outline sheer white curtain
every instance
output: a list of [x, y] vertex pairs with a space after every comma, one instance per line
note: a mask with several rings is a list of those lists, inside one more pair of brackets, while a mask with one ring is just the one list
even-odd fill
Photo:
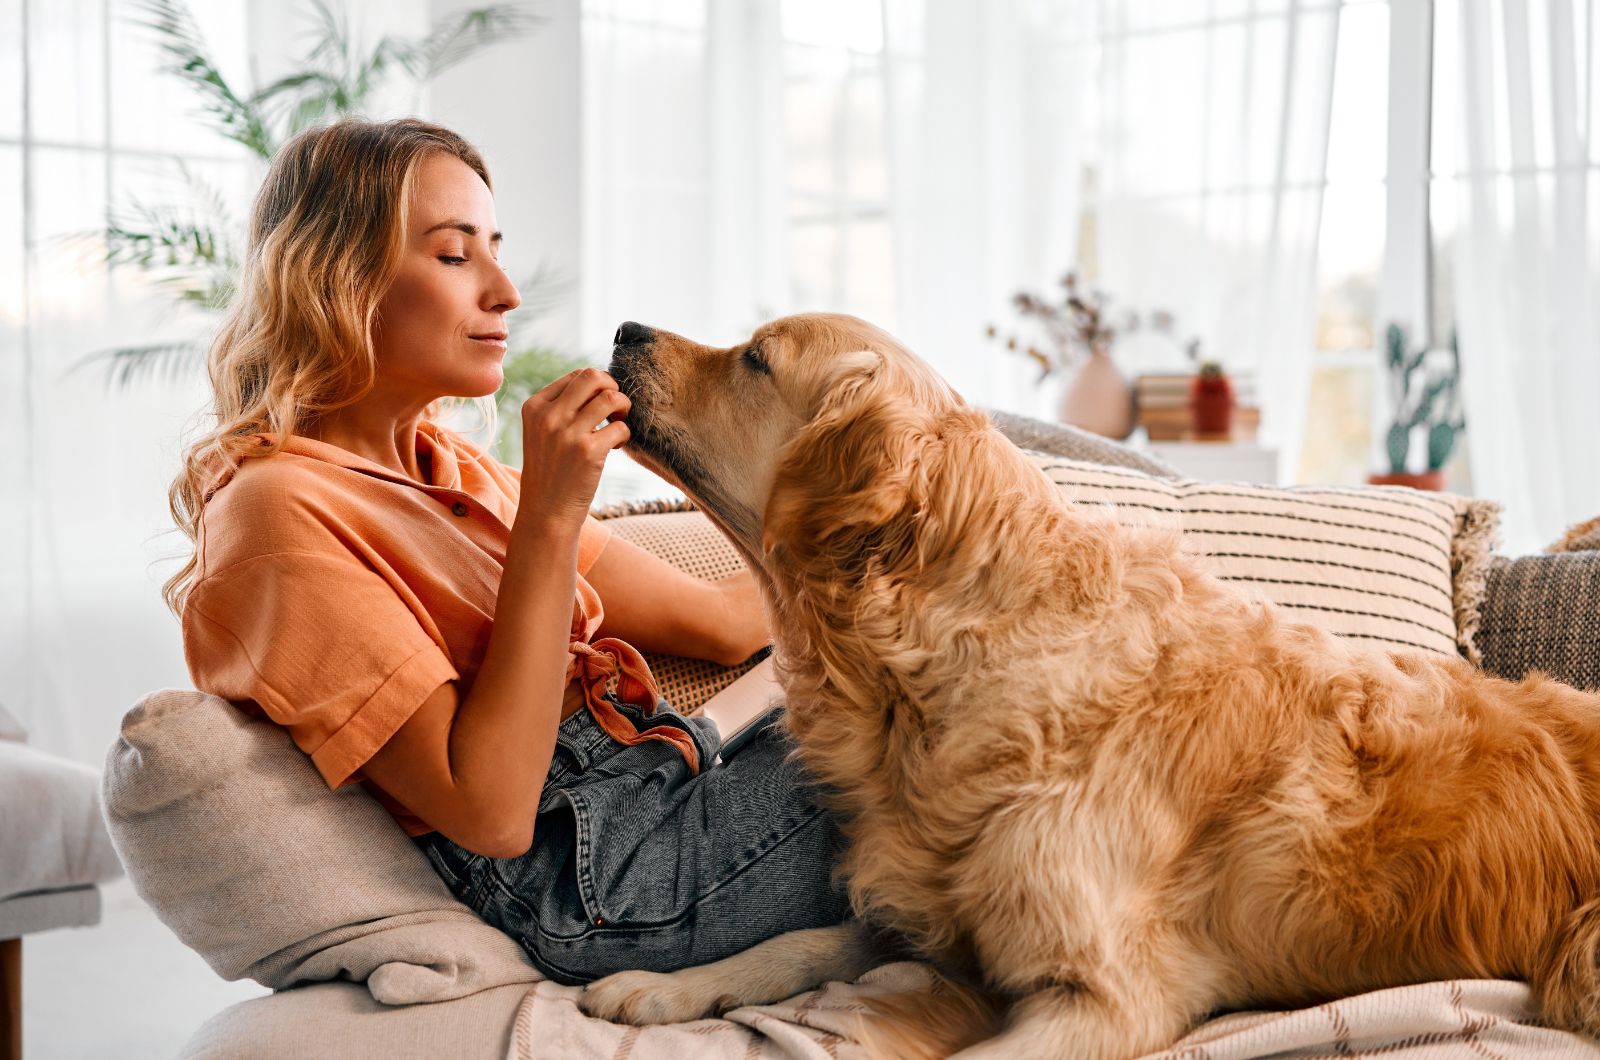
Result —
[[[972, 400], [1037, 413], [1051, 410], [1054, 395], [1035, 384], [1033, 367], [983, 338], [988, 323], [1010, 324], [1015, 291], [1048, 287], [1075, 264], [1127, 309], [1169, 308], [1233, 368], [1258, 374], [1266, 429], [1282, 443], [1291, 467], [1301, 431], [1314, 335], [1315, 270], [1339, 5], [1335, 0], [1157, 0], [1096, 4], [1049, 0], [879, 0], [882, 52], [860, 28], [861, 5], [809, 0], [793, 8], [764, 0], [584, 0], [584, 329], [597, 337], [629, 318], [728, 342], [765, 315], [817, 306], [816, 255], [854, 247], [835, 270], [871, 262], [873, 219], [887, 214], [891, 231], [892, 313], [884, 320]], [[785, 40], [785, 21], [810, 25], [828, 17], [853, 28], [840, 52], [841, 85], [833, 94], [816, 79], [816, 54]], [[829, 239], [815, 237], [817, 200], [856, 220]], [[881, 124], [858, 94], [861, 69], [877, 70], [882, 82]], [[888, 190], [875, 200], [862, 177], [881, 156], [889, 169]], [[836, 140], [833, 184], [814, 146], [819, 134]], [[786, 143], [807, 152], [796, 169], [785, 156]], [[1152, 356], [1173, 358], [1172, 346], [1158, 342]], [[1130, 372], [1153, 366], [1134, 359], [1123, 362]]]
[[1180, 331], [1202, 337], [1202, 355], [1219, 359], [1232, 371], [1254, 373], [1262, 409], [1262, 437], [1279, 445], [1283, 467], [1298, 467], [1315, 339], [1316, 268], [1340, 5], [1306, 0], [1210, 1], [1204, 4], [1112, 4], [1096, 31], [1104, 46], [1095, 162], [1097, 187], [1090, 197], [1099, 284], [1126, 306], [1139, 310], [1163, 307], [1175, 311]]
[[[1061, 65], [1060, 38], [1081, 5], [1012, 0], [981, 4], [943, 0], [887, 0], [869, 5], [883, 26], [881, 55], [858, 6], [742, 0], [584, 0], [583, 318], [585, 335], [607, 336], [621, 320], [632, 319], [727, 343], [772, 314], [813, 309], [861, 312], [896, 331], [974, 400], [1047, 413], [1030, 364], [985, 340], [985, 325], [1010, 320], [1010, 295], [1051, 281], [1069, 266], [1077, 228], [1078, 94], [1088, 67]], [[886, 214], [892, 232], [885, 262], [876, 232]]]
[[789, 283], [782, 111], [782, 70], [778, 4], [745, 0], [585, 0], [582, 10], [583, 210], [582, 333], [595, 343], [606, 343], [619, 323], [631, 319], [710, 343], [731, 343], [769, 314], [787, 309]]
[[975, 4], [952, 0], [884, 0], [885, 138], [891, 177], [889, 211], [893, 229], [896, 303], [900, 335], [972, 401], [1048, 416], [1054, 400], [1036, 384], [1036, 366], [984, 340], [985, 327], [992, 322], [1007, 330], [1015, 319], [1010, 299], [1019, 289], [1049, 289], [1074, 262], [1078, 245], [1083, 167], [1089, 156], [1088, 121], [1094, 83], [1094, 41], [1086, 34], [1093, 5], [1006, 0]]
[[[165, 560], [182, 545], [167, 513], [166, 489], [176, 469], [178, 431], [202, 401], [202, 372], [178, 381], [150, 379], [113, 390], [100, 370], [73, 368], [91, 350], [187, 338], [205, 327], [202, 318], [175, 310], [171, 297], [142, 275], [104, 269], [97, 240], [77, 237], [105, 226], [112, 205], [181, 203], [185, 189], [171, 163], [179, 158], [236, 205], [248, 192], [250, 170], [243, 154], [187, 117], [195, 103], [172, 78], [153, 73], [160, 57], [122, 7], [92, 0], [0, 5], [0, 381], [0, 445], [4, 450], [4, 505], [0, 507], [0, 703], [25, 726], [34, 745], [93, 765], [102, 763], [121, 716], [145, 691], [187, 683], [176, 623], [160, 600], [160, 582], [176, 568]], [[221, 60], [236, 70], [245, 58], [246, 4], [205, 4], [196, 16]]]
[[1461, 358], [1469, 459], [1475, 492], [1504, 502], [1507, 550], [1536, 550], [1570, 524], [1600, 512], [1600, 320], [1600, 208], [1600, 155], [1595, 148], [1600, 9], [1585, 0], [1503, 0], [1461, 3], [1440, 1], [1435, 32], [1442, 51], [1457, 52], [1456, 83], [1442, 83], [1435, 103], [1435, 121], [1459, 136], [1458, 152], [1447, 141], [1437, 153], [1439, 214], [1454, 214], [1454, 299]]
[[[182, 209], [188, 189], [174, 166], [179, 161], [217, 190], [238, 220], [243, 218], [264, 167], [197, 120], [198, 98], [169, 74], [157, 72], [164, 59], [130, 8], [97, 0], [52, 0], [48, 3], [0, 4], [0, 451], [0, 491], [0, 705], [23, 724], [33, 745], [95, 766], [102, 764], [124, 712], [149, 690], [189, 686], [178, 624], [160, 598], [160, 586], [176, 569], [189, 544], [173, 527], [165, 493], [179, 466], [180, 436], [208, 398], [202, 369], [167, 378], [155, 374], [113, 389], [100, 369], [74, 367], [91, 351], [205, 337], [214, 320], [176, 307], [171, 294], [145, 273], [106, 270], [97, 232], [136, 203]], [[255, 0], [190, 4], [213, 54], [237, 87], [248, 83], [253, 64], [269, 79], [287, 54], [302, 52], [309, 10]], [[427, 26], [424, 7], [361, 1], [354, 13], [367, 10], [374, 30], [416, 33]]]

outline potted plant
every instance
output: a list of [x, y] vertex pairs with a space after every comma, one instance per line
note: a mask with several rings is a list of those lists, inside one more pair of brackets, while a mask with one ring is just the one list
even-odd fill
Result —
[[1203, 434], [1226, 434], [1231, 431], [1235, 401], [1235, 395], [1231, 382], [1218, 361], [1206, 361], [1200, 364], [1198, 372], [1191, 384], [1189, 402], [1194, 431]]
[[[1419, 489], [1436, 490], [1444, 489], [1444, 469], [1464, 428], [1464, 417], [1459, 406], [1459, 354], [1456, 337], [1452, 332], [1449, 364], [1446, 368], [1429, 371], [1425, 366], [1426, 348], [1411, 353], [1404, 329], [1393, 323], [1386, 329], [1387, 363], [1393, 413], [1384, 438], [1390, 470], [1369, 476], [1369, 483], [1377, 485], [1401, 485]], [[1412, 471], [1411, 449], [1414, 437], [1420, 430], [1424, 438], [1424, 470]]]

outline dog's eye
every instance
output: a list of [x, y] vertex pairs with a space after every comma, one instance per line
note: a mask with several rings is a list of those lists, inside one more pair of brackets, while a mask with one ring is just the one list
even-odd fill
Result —
[[750, 347], [743, 350], [742, 358], [746, 366], [757, 373], [770, 375], [770, 368], [757, 352], [755, 347]]

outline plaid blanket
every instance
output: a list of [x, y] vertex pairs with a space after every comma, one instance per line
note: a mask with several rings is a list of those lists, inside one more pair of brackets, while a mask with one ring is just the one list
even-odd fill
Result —
[[[1455, 980], [1388, 989], [1296, 1011], [1234, 1013], [1203, 1024], [1179, 1042], [1148, 1060], [1240, 1060], [1257, 1057], [1378, 1057], [1407, 1059], [1462, 1057], [1600, 1060], [1600, 1042], [1543, 1027], [1529, 1012], [1530, 992], [1524, 983], [1498, 980]], [[928, 981], [924, 966], [904, 962], [882, 966], [853, 984], [832, 983], [782, 1003], [734, 1009], [724, 1017], [677, 1025], [641, 1028], [617, 1025], [585, 1017], [576, 1006], [577, 989], [543, 981], [532, 988], [518, 1009], [507, 1060], [602, 1058], [617, 1060], [821, 1060], [859, 1056], [851, 1034], [865, 996], [915, 989]], [[1071, 1056], [1071, 1044], [1062, 1042], [1062, 1056]]]

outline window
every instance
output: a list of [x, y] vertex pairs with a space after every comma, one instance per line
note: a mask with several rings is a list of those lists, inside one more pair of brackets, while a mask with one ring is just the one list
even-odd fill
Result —
[[893, 330], [895, 314], [891, 233], [887, 206], [888, 174], [885, 151], [882, 17], [878, 4], [846, 0], [784, 0], [782, 8], [785, 149], [787, 153], [792, 304], [795, 309], [828, 309], [857, 314]]
[[1315, 360], [1306, 414], [1307, 430], [1297, 481], [1323, 483], [1360, 483], [1373, 468], [1373, 435], [1383, 327], [1378, 320], [1385, 248], [1388, 171], [1387, 138], [1389, 91], [1390, 12], [1386, 3], [1345, 4], [1340, 11], [1326, 177], [1319, 237]]
[[[175, 437], [203, 400], [203, 374], [182, 386], [138, 387], [111, 394], [96, 370], [68, 371], [87, 353], [108, 347], [192, 338], [204, 328], [201, 318], [182, 313], [151, 277], [128, 270], [106, 271], [98, 236], [115, 211], [137, 202], [180, 203], [186, 189], [174, 166], [179, 161], [240, 208], [260, 176], [243, 152], [191, 120], [197, 100], [165, 73], [151, 34], [125, 5], [98, 0], [0, 5], [0, 447], [7, 455], [8, 496], [21, 498], [0, 516], [0, 630], [0, 676], [35, 743], [92, 762], [103, 754], [102, 733], [138, 691], [182, 681], [177, 628], [159, 598], [159, 588], [183, 539], [172, 533], [165, 492], [175, 468]], [[243, 69], [247, 6], [239, 0], [192, 5], [202, 33], [230, 70]]]

